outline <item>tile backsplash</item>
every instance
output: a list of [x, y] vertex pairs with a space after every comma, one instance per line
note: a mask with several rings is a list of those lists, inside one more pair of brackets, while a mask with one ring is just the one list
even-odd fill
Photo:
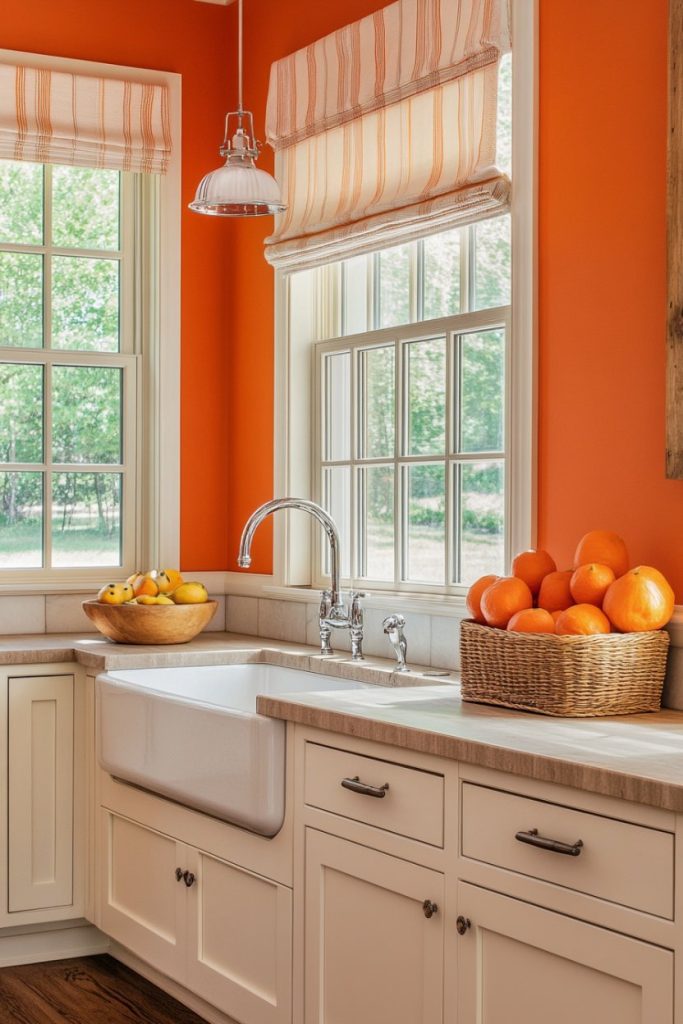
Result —
[[[95, 631], [93, 625], [83, 611], [81, 605], [87, 594], [49, 594], [25, 596], [0, 596], [0, 636], [49, 633], [91, 633]], [[212, 595], [212, 599], [220, 602], [215, 615], [207, 629], [211, 631], [223, 631], [225, 627], [225, 615], [226, 597], [222, 595]]]
[[[284, 600], [229, 595], [227, 599], [226, 627], [228, 631], [317, 646], [319, 642], [318, 615], [318, 604]], [[431, 615], [424, 613], [407, 613], [405, 632], [408, 645], [408, 664], [452, 670], [459, 668], [459, 615]], [[379, 608], [373, 606], [364, 610], [364, 652], [372, 656], [393, 658], [393, 650], [382, 630], [382, 622], [386, 615], [395, 610], [390, 606]], [[347, 630], [339, 630], [332, 633], [332, 645], [336, 650], [350, 651], [350, 638]]]

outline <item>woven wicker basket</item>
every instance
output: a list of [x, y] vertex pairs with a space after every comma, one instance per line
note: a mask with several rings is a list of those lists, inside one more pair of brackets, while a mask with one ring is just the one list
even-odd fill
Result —
[[553, 716], [586, 717], [630, 714], [659, 710], [666, 667], [669, 637], [665, 630], [638, 633], [585, 636], [562, 636], [510, 632], [485, 626], [466, 620], [461, 623], [461, 694], [464, 701], [491, 704]]

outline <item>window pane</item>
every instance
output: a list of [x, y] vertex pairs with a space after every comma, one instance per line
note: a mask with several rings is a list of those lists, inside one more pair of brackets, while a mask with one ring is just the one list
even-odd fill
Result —
[[351, 355], [348, 351], [325, 356], [323, 360], [324, 374], [323, 404], [324, 410], [324, 460], [329, 461], [349, 460], [351, 450], [351, 400], [350, 396], [351, 382]]
[[43, 524], [42, 520], [43, 488], [42, 472], [10, 472], [2, 471], [0, 475], [0, 568], [40, 568], [43, 563]]
[[439, 454], [445, 450], [445, 426], [446, 346], [444, 337], [417, 342], [406, 345], [408, 385], [408, 454]]
[[508, 304], [510, 300], [511, 253], [510, 238], [510, 219], [509, 214], [489, 220], [478, 222], [475, 226], [475, 308], [479, 309]]
[[33, 347], [40, 348], [43, 344], [43, 257], [39, 255], [1, 252], [0, 257], [0, 346]]
[[365, 458], [380, 458], [393, 456], [395, 445], [395, 349], [393, 345], [374, 349], [362, 350], [359, 356], [359, 385], [361, 422], [360, 435], [360, 457]]
[[0, 363], [0, 462], [11, 463], [41, 463], [43, 458], [43, 366], [26, 364]]
[[53, 476], [52, 501], [52, 564], [57, 567], [117, 566], [121, 564], [121, 476], [117, 474], [64, 473]]
[[424, 318], [429, 319], [453, 315], [460, 312], [460, 253], [461, 231], [457, 229], [426, 238], [424, 242]]
[[[323, 471], [323, 506], [333, 519], [339, 531], [341, 547], [341, 574], [348, 578], [351, 574], [351, 484], [350, 467], [330, 467]], [[323, 572], [329, 576], [330, 570], [329, 545], [325, 540], [323, 550]], [[322, 529], [320, 535], [324, 537]]]
[[64, 248], [103, 249], [119, 249], [119, 172], [86, 168], [55, 166], [53, 170], [52, 231], [53, 245]]
[[377, 283], [379, 299], [378, 327], [388, 327], [410, 322], [410, 257], [411, 247], [407, 244], [382, 251], [378, 255], [378, 279]]
[[445, 467], [441, 465], [410, 466], [408, 470], [408, 527], [407, 550], [408, 560], [406, 576], [409, 581], [437, 584], [443, 584], [445, 580]]
[[394, 556], [394, 468], [390, 466], [370, 466], [360, 471], [361, 491], [363, 498], [364, 526], [364, 546], [361, 572], [361, 576], [376, 580], [393, 581], [395, 577]]
[[460, 468], [460, 518], [461, 524], [460, 583], [469, 584], [481, 576], [489, 573], [500, 574], [504, 573], [504, 467], [502, 461], [493, 461], [463, 464]]
[[43, 241], [43, 165], [10, 160], [0, 160], [0, 242], [16, 242], [28, 245], [40, 245]]
[[119, 368], [54, 366], [52, 377], [52, 458], [55, 463], [120, 463], [122, 459], [121, 446], [122, 372]]
[[493, 330], [484, 332], [467, 334], [460, 338], [460, 451], [468, 452], [502, 451], [503, 444], [505, 348], [503, 330]]
[[53, 259], [52, 314], [53, 346], [59, 349], [82, 350], [92, 350], [104, 352], [116, 352], [119, 348], [119, 263], [115, 260], [60, 256]]
[[370, 326], [368, 322], [368, 275], [371, 264], [371, 257], [363, 255], [342, 262], [343, 306], [343, 335], [350, 335], [367, 331]]

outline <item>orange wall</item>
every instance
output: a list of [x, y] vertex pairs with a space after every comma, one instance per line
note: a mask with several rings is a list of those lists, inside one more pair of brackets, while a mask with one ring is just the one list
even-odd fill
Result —
[[541, 0], [540, 247], [540, 320], [539, 539], [568, 561], [572, 539], [593, 526], [615, 529], [627, 539], [633, 561], [662, 567], [675, 586], [678, 603], [683, 602], [683, 481], [667, 481], [664, 474], [665, 424], [665, 215], [667, 0], [579, 0]]
[[[225, 515], [228, 502], [227, 360], [226, 337], [228, 308], [226, 283], [229, 230], [219, 233], [212, 218], [196, 216], [186, 208], [202, 175], [220, 161], [217, 151], [222, 135], [222, 120], [230, 94], [233, 42], [226, 8], [188, 0], [80, 0], [3, 0], [0, 24], [0, 46], [9, 49], [173, 71], [183, 75], [182, 164], [183, 215], [182, 226], [182, 492], [183, 564], [187, 567], [209, 569], [225, 565]], [[178, 417], [177, 407], [163, 408], [170, 421]]]
[[[539, 543], [552, 549], [562, 565], [569, 565], [576, 539], [591, 527], [615, 529], [627, 538], [634, 563], [653, 563], [668, 573], [683, 603], [683, 482], [664, 478], [665, 290], [666, 0], [540, 0], [540, 132]], [[258, 503], [272, 496], [272, 274], [262, 257], [263, 227], [257, 223], [242, 224], [238, 228], [239, 254], [233, 249], [231, 274], [234, 320], [229, 351], [230, 378], [240, 386], [232, 390], [229, 414], [231, 491], [228, 518], [229, 561], [237, 545], [243, 520]], [[268, 67], [273, 60], [376, 8], [378, 0], [356, 0], [342, 5], [312, 4], [298, 0], [253, 0], [244, 16], [250, 53], [246, 97], [262, 130]], [[256, 536], [254, 570], [268, 573], [271, 565], [270, 536]]]

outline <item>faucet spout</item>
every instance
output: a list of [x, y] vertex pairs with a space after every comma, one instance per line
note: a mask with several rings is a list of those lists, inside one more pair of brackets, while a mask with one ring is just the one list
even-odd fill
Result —
[[243, 568], [248, 568], [251, 564], [250, 550], [255, 531], [266, 517], [278, 510], [292, 508], [308, 512], [323, 526], [329, 542], [331, 587], [330, 602], [333, 610], [342, 607], [340, 591], [339, 561], [340, 541], [338, 530], [333, 520], [323, 508], [312, 501], [296, 498], [278, 498], [265, 503], [255, 510], [247, 521], [243, 529], [237, 561], [238, 565]]

